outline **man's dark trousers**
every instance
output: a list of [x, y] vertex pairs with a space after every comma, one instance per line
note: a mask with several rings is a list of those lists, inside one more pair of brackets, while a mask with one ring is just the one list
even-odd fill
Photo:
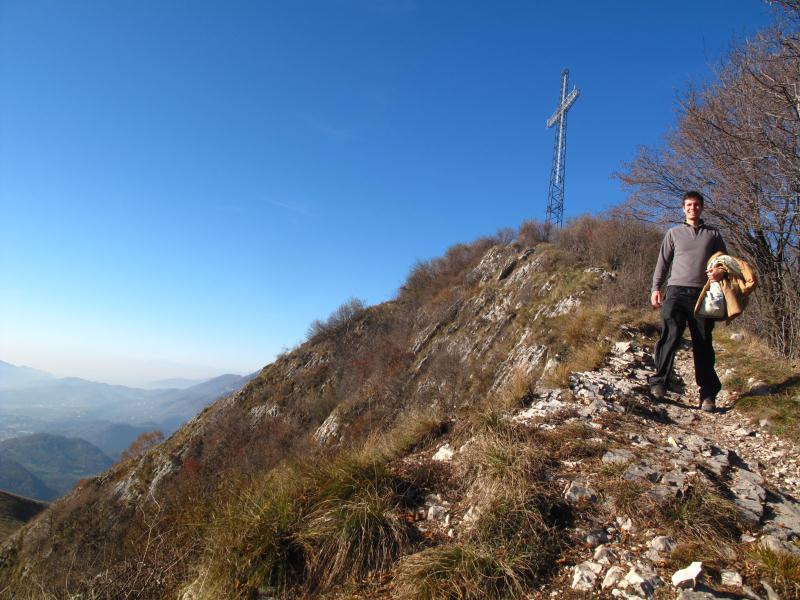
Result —
[[693, 351], [696, 382], [700, 388], [700, 398], [714, 398], [721, 389], [721, 384], [714, 369], [715, 355], [712, 343], [712, 335], [714, 320], [694, 315], [694, 308], [702, 289], [697, 287], [667, 286], [661, 310], [663, 322], [663, 332], [654, 349], [656, 372], [650, 379], [650, 386], [660, 385], [667, 389], [674, 358], [687, 324], [690, 329]]

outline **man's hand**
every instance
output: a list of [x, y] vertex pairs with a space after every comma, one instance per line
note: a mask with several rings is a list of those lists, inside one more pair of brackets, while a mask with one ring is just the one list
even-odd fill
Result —
[[718, 265], [716, 265], [711, 268], [706, 270], [706, 273], [710, 281], [717, 282], [723, 279], [727, 273], [725, 268]]
[[662, 299], [660, 290], [654, 290], [651, 295], [651, 299], [650, 301], [653, 308], [657, 308], [661, 307], [662, 303]]

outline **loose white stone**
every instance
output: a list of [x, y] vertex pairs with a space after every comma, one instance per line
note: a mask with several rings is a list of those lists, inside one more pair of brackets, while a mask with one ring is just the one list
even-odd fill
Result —
[[617, 553], [606, 545], [601, 545], [596, 548], [594, 553], [593, 558], [596, 562], [606, 565], [610, 564], [617, 561], [618, 559]]
[[605, 453], [601, 459], [603, 463], [622, 464], [629, 462], [635, 459], [635, 455], [631, 451], [624, 449], [614, 449], [616, 450], [611, 450]]
[[591, 591], [594, 587], [596, 582], [597, 576], [601, 573], [603, 568], [601, 564], [588, 561], [576, 565], [573, 569], [573, 578], [571, 588], [580, 591]]
[[743, 583], [742, 576], [738, 572], [727, 570], [721, 572], [721, 583], [725, 586], [736, 587], [740, 588]]
[[563, 496], [567, 502], [571, 503], [588, 502], [594, 501], [597, 497], [595, 491], [589, 487], [583, 486], [576, 482], [571, 482], [565, 490]]
[[702, 563], [695, 561], [685, 568], [677, 571], [673, 574], [671, 579], [673, 586], [681, 588], [693, 588], [696, 584], [696, 579], [702, 571]]
[[628, 532], [633, 529], [633, 523], [630, 517], [620, 517], [615, 518], [617, 523], [622, 530]]
[[448, 515], [448, 511], [444, 506], [438, 505], [434, 505], [429, 508], [427, 516], [427, 520], [443, 521]]
[[454, 451], [449, 444], [445, 444], [439, 448], [432, 458], [435, 461], [450, 461], [454, 455]]
[[645, 582], [645, 580], [641, 573], [635, 568], [633, 568], [625, 575], [623, 582], [626, 587], [630, 585], [635, 585], [640, 584]]
[[623, 354], [631, 350], [632, 343], [629, 341], [625, 341], [621, 342], [615, 342], [614, 349], [617, 354]]
[[667, 536], [657, 536], [649, 542], [649, 547], [657, 552], [661, 552], [668, 553], [673, 551], [678, 544], [673, 539]]
[[615, 587], [621, 580], [625, 576], [625, 571], [622, 567], [616, 566], [612, 566], [608, 571], [605, 576], [602, 582], [601, 587], [603, 589], [607, 589], [611, 587]]
[[481, 511], [477, 506], [471, 506], [465, 514], [463, 518], [463, 523], [470, 524], [474, 522], [480, 517]]
[[762, 579], [760, 583], [767, 593], [768, 600], [781, 600], [781, 598], [767, 581]]
[[605, 543], [609, 541], [607, 533], [601, 529], [590, 532], [586, 535], [585, 540], [589, 546], [594, 547]]

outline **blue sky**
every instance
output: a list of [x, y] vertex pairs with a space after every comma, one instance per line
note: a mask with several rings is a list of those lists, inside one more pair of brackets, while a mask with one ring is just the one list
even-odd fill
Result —
[[544, 215], [554, 136], [544, 123], [556, 107], [561, 70], [566, 66], [581, 95], [569, 114], [565, 216], [599, 211], [625, 199], [612, 173], [634, 156], [638, 145], [654, 145], [674, 122], [676, 99], [689, 83], [707, 80], [733, 40], [743, 38], [770, 22], [770, 8], [756, 0], [572, 2], [428, 0], [120, 1], [1, 0], [0, 5], [0, 360], [98, 380], [134, 384], [164, 377], [200, 377], [256, 370], [303, 339], [308, 325], [354, 295], [372, 304], [392, 297], [415, 261], [440, 255], [448, 246]]

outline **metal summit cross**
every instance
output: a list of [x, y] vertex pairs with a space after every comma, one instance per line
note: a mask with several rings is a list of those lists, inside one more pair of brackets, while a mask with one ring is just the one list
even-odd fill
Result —
[[563, 211], [565, 168], [566, 136], [566, 120], [567, 112], [580, 93], [576, 87], [567, 96], [569, 73], [568, 69], [563, 69], [560, 96], [560, 104], [552, 116], [548, 119], [546, 124], [549, 129], [558, 123], [555, 139], [554, 153], [549, 185], [547, 210], [545, 221], [546, 225], [556, 225], [561, 228], [563, 220]]

